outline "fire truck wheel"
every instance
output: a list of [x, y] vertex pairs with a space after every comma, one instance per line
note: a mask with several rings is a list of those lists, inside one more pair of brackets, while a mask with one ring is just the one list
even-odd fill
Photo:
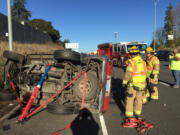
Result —
[[[96, 97], [98, 85], [98, 80], [96, 75], [91, 72], [88, 72], [87, 75], [86, 83], [85, 96], [84, 98], [86, 102], [87, 101], [90, 100]], [[84, 75], [82, 75], [75, 83], [74, 88], [74, 92], [76, 96], [80, 99], [82, 99], [83, 90], [84, 84]]]
[[11, 60], [22, 63], [25, 61], [25, 56], [14, 52], [8, 51], [4, 51], [3, 53], [3, 57], [4, 57]]
[[47, 109], [47, 112], [58, 115], [74, 114], [73, 113], [75, 112], [75, 105], [72, 104], [62, 105], [55, 103], [49, 103], [47, 106], [46, 111]]
[[69, 61], [76, 62], [80, 62], [80, 54], [77, 52], [69, 50], [56, 50], [54, 53], [54, 58], [59, 61], [68, 60]]
[[0, 101], [11, 101], [16, 99], [16, 94], [11, 92], [6, 92], [2, 91], [4, 92], [0, 92]]

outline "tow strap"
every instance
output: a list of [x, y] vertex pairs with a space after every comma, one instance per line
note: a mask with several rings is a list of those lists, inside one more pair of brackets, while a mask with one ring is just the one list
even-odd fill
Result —
[[16, 95], [16, 97], [20, 105], [22, 105], [22, 103], [18, 95], [14, 84], [8, 71], [8, 77], [10, 81], [13, 91]]
[[[24, 117], [24, 118], [23, 117], [21, 121], [19, 119], [19, 122], [24, 122], [22, 121], [25, 119], [28, 119], [30, 117], [36, 112], [49, 102], [59, 94], [65, 89], [68, 87], [80, 77], [82, 73], [86, 72], [87, 71], [83, 71], [81, 72], [69, 83], [63, 88], [58, 91], [57, 93], [52, 96], [37, 108], [32, 112], [31, 113], [27, 115], [23, 115]], [[21, 114], [23, 114], [25, 110], [23, 110], [23, 113]], [[26, 113], [28, 112], [27, 110]]]
[[143, 133], [148, 130], [149, 130], [154, 127], [153, 124], [149, 123], [147, 123], [145, 119], [139, 118], [135, 119], [137, 118], [128, 118], [128, 120], [127, 118], [123, 124], [122, 122], [122, 126], [126, 128], [136, 128], [138, 132], [139, 133]]
[[[84, 106], [84, 102], [85, 94], [86, 84], [87, 72], [85, 72], [84, 75], [84, 82], [83, 91], [82, 98], [81, 107], [80, 116], [82, 116]], [[64, 128], [53, 133], [52, 135], [57, 135], [62, 131], [66, 129], [70, 128], [73, 123], [72, 122], [69, 124]]]
[[[85, 70], [81, 72], [69, 83], [63, 88], [60, 90], [55, 94], [47, 100], [32, 112], [31, 113], [27, 115], [27, 113], [30, 109], [35, 97], [36, 97], [37, 93], [39, 90], [44, 80], [45, 76], [46, 76], [48, 71], [49, 71], [51, 65], [49, 63], [45, 71], [45, 72], [42, 77], [40, 81], [34, 90], [34, 91], [31, 96], [31, 97], [28, 102], [26, 106], [23, 110], [21, 115], [19, 119], [19, 122], [23, 122], [23, 120], [28, 119], [30, 117], [41, 108], [49, 102], [60, 93], [65, 89], [68, 87], [74, 82], [84, 73], [84, 84], [83, 89], [82, 100], [81, 107], [80, 116], [82, 116], [84, 105], [85, 92], [86, 86], [87, 73], [86, 70]], [[70, 127], [71, 127], [72, 123], [69, 124], [64, 128], [55, 132], [54, 134], [53, 132], [53, 135], [57, 135], [62, 131]], [[10, 80], [13, 90], [13, 92], [16, 92], [16, 89], [14, 84], [9, 73], [8, 72], [8, 77]], [[17, 99], [20, 104], [21, 105], [22, 105], [22, 101], [21, 103], [19, 96], [16, 94]]]
[[43, 75], [37, 86], [35, 88], [28, 102], [21, 115], [19, 119], [20, 122], [22, 122], [24, 118], [25, 118], [27, 113], [30, 109], [33, 102], [37, 94], [41, 87], [46, 75], [47, 75], [47, 73], [50, 69], [51, 65], [49, 64], [48, 64], [44, 74]]

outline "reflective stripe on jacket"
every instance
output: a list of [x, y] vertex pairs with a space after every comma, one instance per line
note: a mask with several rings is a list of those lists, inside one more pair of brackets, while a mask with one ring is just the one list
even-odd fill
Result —
[[159, 74], [160, 63], [158, 58], [155, 56], [153, 55], [149, 57], [149, 59], [148, 57], [146, 61], [147, 63], [147, 74], [148, 78], [151, 74], [155, 74], [155, 75]]
[[146, 86], [146, 73], [147, 75], [146, 65], [145, 61], [139, 56], [136, 56], [136, 57], [129, 59], [129, 63], [127, 69], [126, 68], [126, 73], [131, 72], [131, 80], [127, 80], [125, 79], [124, 78], [123, 83], [127, 83], [125, 82], [130, 81], [130, 84], [128, 85], [133, 86], [139, 87], [142, 91]]

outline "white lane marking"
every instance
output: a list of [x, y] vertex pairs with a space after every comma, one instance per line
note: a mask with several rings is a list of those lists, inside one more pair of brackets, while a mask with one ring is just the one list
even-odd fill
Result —
[[171, 86], [168, 84], [160, 81], [158, 82], [166, 86]]
[[100, 120], [102, 129], [103, 135], [108, 135], [108, 134], [105, 122], [103, 115], [99, 115]]

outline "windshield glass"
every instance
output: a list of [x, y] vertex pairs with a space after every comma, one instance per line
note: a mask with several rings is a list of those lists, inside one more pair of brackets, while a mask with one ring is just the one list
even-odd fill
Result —
[[146, 51], [144, 50], [148, 47], [147, 46], [146, 44], [137, 44], [133, 45], [127, 45], [127, 49], [129, 53], [130, 48], [133, 46], [135, 46], [139, 48], [141, 52], [142, 51]]

